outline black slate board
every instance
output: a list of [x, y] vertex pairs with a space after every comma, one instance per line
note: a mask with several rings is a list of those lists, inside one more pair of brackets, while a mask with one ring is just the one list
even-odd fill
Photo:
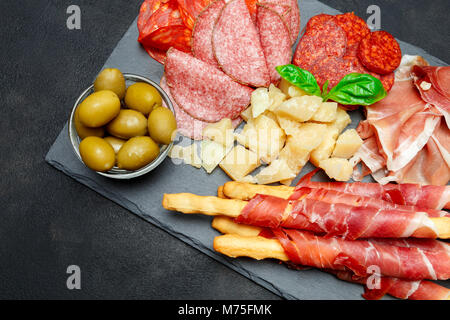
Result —
[[[203, 171], [187, 165], [174, 165], [168, 158], [156, 170], [142, 177], [128, 181], [116, 181], [105, 178], [87, 169], [76, 157], [72, 150], [68, 137], [67, 123], [46, 156], [46, 161], [56, 168], [141, 217], [158, 226], [187, 243], [282, 297], [289, 299], [361, 299], [362, 286], [337, 280], [334, 276], [315, 270], [299, 271], [291, 270], [273, 261], [255, 261], [243, 258], [237, 259], [230, 259], [214, 252], [212, 248], [212, 239], [219, 234], [210, 227], [211, 218], [202, 216], [184, 215], [165, 211], [161, 206], [162, 193], [190, 192], [202, 195], [214, 195], [218, 186], [230, 180], [219, 168], [209, 176]], [[150, 58], [137, 42], [138, 33], [135, 19], [103, 67], [116, 67], [127, 73], [136, 73], [147, 77], [158, 82], [163, 73], [163, 66]], [[337, 14], [339, 12], [317, 1], [303, 0], [300, 4], [302, 28], [310, 17], [320, 13]], [[441, 65], [445, 63], [414, 46], [400, 42], [403, 53], [423, 55], [432, 65]], [[351, 127], [355, 127], [361, 118], [360, 112], [353, 112]], [[312, 166], [306, 166], [301, 174], [311, 170]], [[450, 288], [450, 281], [440, 282]]]

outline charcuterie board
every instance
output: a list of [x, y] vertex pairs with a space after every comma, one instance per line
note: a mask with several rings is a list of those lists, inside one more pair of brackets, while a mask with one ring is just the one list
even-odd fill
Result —
[[[157, 169], [141, 177], [127, 181], [118, 181], [105, 178], [88, 169], [78, 160], [71, 147], [66, 124], [46, 156], [46, 161], [54, 167], [148, 221], [154, 224], [213, 258], [284, 298], [291, 299], [361, 299], [362, 288], [358, 285], [337, 280], [334, 276], [315, 270], [298, 271], [290, 269], [273, 261], [264, 261], [256, 262], [249, 259], [230, 259], [214, 251], [212, 247], [214, 237], [219, 233], [210, 227], [211, 217], [176, 214], [169, 213], [161, 207], [162, 193], [192, 192], [201, 195], [209, 195], [214, 194], [218, 186], [230, 180], [222, 170], [216, 170], [210, 175], [203, 171], [184, 164], [176, 163], [167, 158]], [[150, 58], [137, 41], [138, 35], [136, 19], [119, 42], [104, 66], [118, 68], [125, 72], [143, 75], [158, 83], [163, 75], [163, 66]], [[339, 12], [317, 1], [305, 0], [299, 2], [301, 14], [302, 29], [310, 17], [320, 13], [337, 14]], [[445, 65], [443, 61], [431, 56], [421, 49], [403, 42], [399, 41], [403, 53], [413, 55], [421, 55], [433, 65]], [[351, 112], [352, 123], [350, 127], [355, 127], [362, 118], [362, 114], [358, 111]], [[303, 168], [302, 175], [314, 168], [309, 164]], [[315, 179], [324, 180], [326, 176], [318, 174]], [[440, 283], [450, 288], [450, 281]], [[179, 136], [178, 143], [183, 143], [183, 138]]]

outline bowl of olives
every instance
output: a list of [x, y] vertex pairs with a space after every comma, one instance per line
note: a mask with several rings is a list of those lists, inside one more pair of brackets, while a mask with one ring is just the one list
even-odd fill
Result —
[[102, 176], [117, 179], [128, 179], [141, 176], [155, 169], [167, 156], [172, 146], [176, 133], [176, 121], [174, 108], [168, 96], [158, 84], [147, 78], [133, 74], [123, 73], [114, 67], [103, 70], [97, 77], [94, 83], [90, 86], [79, 96], [74, 105], [69, 120], [69, 136], [74, 152], [82, 163]]

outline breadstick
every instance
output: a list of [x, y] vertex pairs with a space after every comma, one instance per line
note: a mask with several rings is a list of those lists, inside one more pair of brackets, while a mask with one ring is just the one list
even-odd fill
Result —
[[288, 199], [292, 194], [294, 190], [294, 187], [284, 186], [276, 186], [260, 185], [235, 181], [231, 181], [224, 184], [223, 188], [223, 192], [225, 196], [232, 199], [249, 200], [253, 198], [257, 194], [273, 195], [284, 199]]
[[212, 227], [222, 233], [227, 234], [237, 234], [243, 236], [258, 236], [262, 230], [262, 228], [256, 226], [252, 226], [243, 224], [238, 224], [231, 218], [223, 216], [218, 216], [213, 219], [212, 223]]
[[219, 186], [217, 190], [217, 196], [220, 198], [224, 199], [229, 198], [224, 194], [223, 189], [224, 187], [223, 186]]
[[247, 203], [246, 201], [231, 199], [223, 199], [212, 196], [202, 196], [186, 193], [180, 193], [178, 194], [164, 194], [162, 204], [163, 207], [168, 210], [177, 211], [188, 214], [200, 214], [213, 216], [218, 215], [225, 215], [231, 217], [238, 217]]
[[233, 258], [244, 256], [258, 260], [272, 258], [284, 261], [290, 261], [279, 241], [274, 239], [269, 239], [259, 236], [247, 237], [234, 234], [226, 234], [228, 235], [219, 236], [214, 239], [214, 244], [213, 246], [216, 251]]

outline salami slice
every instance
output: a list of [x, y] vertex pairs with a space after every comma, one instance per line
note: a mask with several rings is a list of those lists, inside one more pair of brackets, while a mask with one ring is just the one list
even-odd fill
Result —
[[260, 5], [258, 3], [257, 8], [256, 23], [260, 36], [261, 43], [269, 70], [270, 74], [271, 82], [278, 83], [281, 77], [276, 70], [275, 67], [281, 65], [290, 64], [292, 54], [291, 47], [291, 38], [289, 28], [283, 21], [281, 16], [276, 12], [266, 6]]
[[291, 22], [290, 27], [291, 35], [293, 40], [291, 45], [295, 44], [296, 41], [300, 31], [301, 24], [300, 15], [300, 11], [299, 9], [297, 0], [289, 0], [292, 2], [290, 3], [291, 9]]
[[[289, 28], [291, 34], [292, 42], [292, 46], [296, 42], [298, 35], [300, 31], [300, 12], [298, 6], [297, 0], [264, 0], [259, 3], [267, 6], [279, 13], [285, 20]], [[288, 8], [288, 14], [285, 18], [282, 11], [284, 6]]]
[[186, 52], [191, 52], [191, 31], [183, 25], [176, 25], [174, 26], [169, 26], [160, 28], [152, 33], [151, 35], [146, 38], [144, 45], [156, 48], [163, 51], [167, 50], [171, 47], [177, 48], [179, 50]]
[[270, 78], [258, 33], [250, 15], [244, 0], [232, 0], [225, 5], [221, 12], [214, 27], [212, 38], [213, 51], [216, 59], [221, 69], [233, 79], [243, 84], [255, 87], [261, 87], [268, 86], [270, 82]]
[[343, 57], [345, 53], [347, 40], [346, 39], [346, 35], [342, 28], [332, 20], [326, 20], [323, 22], [314, 24], [314, 26], [306, 29], [305, 33], [300, 40], [295, 52], [293, 62], [296, 65], [313, 73], [310, 69], [315, 64], [320, 62], [330, 56], [338, 58]]
[[158, 9], [161, 4], [162, 3], [158, 0], [145, 0], [142, 4], [140, 8], [137, 25], [138, 25], [138, 30], [140, 34], [144, 28], [146, 24], [146, 23], [153, 13]]
[[247, 6], [248, 10], [253, 21], [255, 21], [256, 17], [256, 13], [258, 0], [245, 0], [245, 2]]
[[[188, 114], [181, 108], [178, 105], [173, 98], [170, 92], [170, 89], [167, 84], [165, 76], [161, 78], [160, 84], [161, 88], [166, 92], [170, 99], [174, 108], [177, 125], [177, 131], [182, 135], [194, 140], [200, 140], [203, 138], [202, 133], [204, 128], [211, 123], [195, 119]], [[235, 128], [242, 122], [242, 118], [239, 117], [232, 120], [233, 129]]]
[[187, 113], [196, 119], [208, 122], [216, 122], [224, 118], [236, 119], [243, 110], [249, 105], [251, 94], [253, 90], [234, 81], [217, 68], [176, 49], [172, 48], [167, 51], [167, 57], [165, 67], [166, 78], [172, 95], [177, 104]]
[[[145, 23], [141, 28], [139, 36], [138, 41], [144, 45], [150, 45], [148, 42], [154, 32], [161, 28], [171, 26], [184, 26], [183, 21], [180, 16], [180, 14], [176, 0], [169, 0], [163, 3], [158, 0], [152, 3], [149, 3], [149, 7], [146, 12], [142, 16], [143, 20], [148, 14], [149, 16]], [[138, 19], [138, 27], [139, 25], [139, 17]]]
[[347, 39], [347, 50], [346, 55], [351, 56], [356, 56], [358, 47], [361, 40], [369, 34], [370, 30], [365, 21], [361, 18], [357, 16], [352, 12], [348, 12], [348, 13], [337, 15], [334, 18], [335, 22], [345, 31]]
[[161, 50], [151, 47], [145, 47], [144, 45], [144, 48], [149, 55], [154, 59], [160, 63], [164, 65], [166, 58], [166, 51]]
[[176, 0], [178, 3], [179, 10], [183, 21], [186, 27], [192, 30], [194, 26], [195, 21], [200, 12], [211, 3], [211, 0]]
[[292, 10], [290, 6], [286, 5], [268, 2], [260, 2], [258, 3], [262, 5], [273, 10], [278, 13], [281, 17], [284, 23], [288, 26], [289, 30], [290, 34], [291, 32], [290, 28], [291, 20], [291, 12]]
[[400, 64], [402, 56], [401, 50], [399, 44], [391, 34], [385, 31], [376, 31], [368, 34], [365, 38], [361, 40], [358, 51], [358, 57], [364, 66], [371, 71], [380, 74], [388, 74], [396, 70]]
[[306, 32], [307, 32], [311, 29], [314, 29], [317, 25], [321, 25], [328, 21], [333, 19], [334, 16], [326, 14], [321, 14], [311, 17], [306, 26], [305, 31]]
[[197, 18], [194, 26], [192, 38], [192, 51], [194, 56], [199, 59], [203, 61], [212, 65], [218, 66], [217, 62], [214, 56], [211, 39], [215, 23], [222, 9], [225, 5], [225, 0], [217, 0], [213, 2], [200, 13]]

